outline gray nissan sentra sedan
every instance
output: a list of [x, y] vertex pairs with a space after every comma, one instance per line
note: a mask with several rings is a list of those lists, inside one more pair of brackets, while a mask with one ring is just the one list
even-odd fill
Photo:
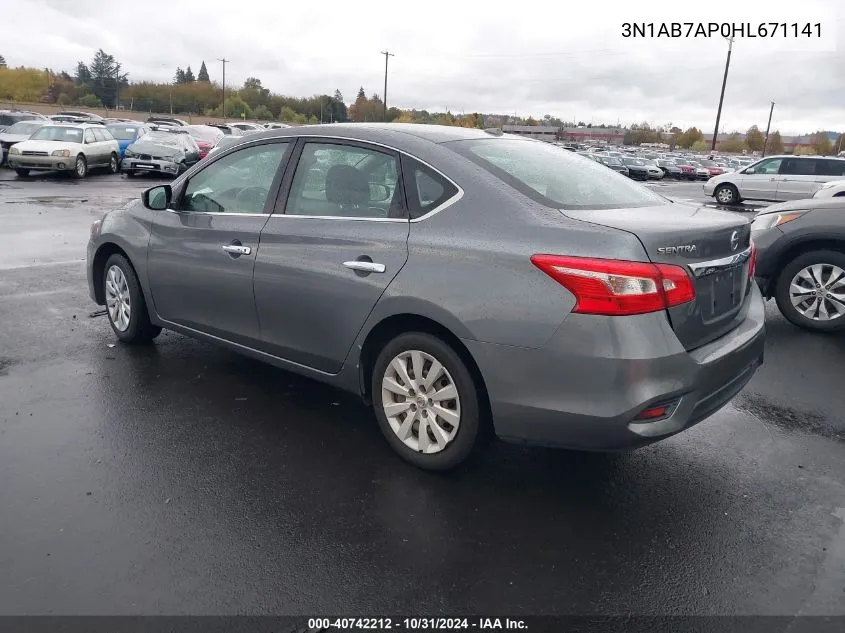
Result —
[[106, 307], [116, 337], [126, 343], [150, 342], [164, 328], [208, 341], [356, 393], [370, 402], [387, 441], [405, 460], [426, 469], [446, 469], [461, 463], [490, 431], [507, 440], [588, 450], [619, 450], [642, 446], [678, 433], [714, 413], [743, 388], [763, 360], [764, 304], [753, 277], [754, 255], [748, 220], [733, 213], [674, 203], [588, 159], [546, 143], [479, 130], [408, 124], [334, 124], [267, 131], [212, 155], [169, 184], [150, 188], [141, 199], [94, 222], [88, 247], [88, 278], [92, 300]]

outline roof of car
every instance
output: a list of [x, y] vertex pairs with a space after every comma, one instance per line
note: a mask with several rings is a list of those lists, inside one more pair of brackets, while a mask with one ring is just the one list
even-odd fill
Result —
[[[400, 144], [410, 136], [440, 144], [450, 141], [497, 138], [491, 134], [476, 128], [405, 123], [336, 123], [328, 124], [269, 129], [249, 136], [249, 140], [287, 136], [316, 136], [343, 137], [358, 140], [389, 144]], [[507, 135], [507, 138], [530, 140], [514, 135]]]

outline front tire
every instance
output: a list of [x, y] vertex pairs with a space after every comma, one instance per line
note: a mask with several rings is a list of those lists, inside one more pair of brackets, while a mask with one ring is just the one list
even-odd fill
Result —
[[74, 171], [74, 176], [79, 179], [83, 179], [87, 176], [88, 172], [88, 167], [86, 159], [83, 155], [79, 155], [76, 159]]
[[715, 188], [713, 195], [717, 202], [724, 205], [731, 205], [739, 203], [740, 201], [739, 193], [735, 186], [731, 184], [722, 184]]
[[16, 174], [20, 177], [27, 178], [30, 174], [30, 170], [28, 169], [16, 169]]
[[130, 344], [148, 343], [160, 334], [161, 328], [151, 324], [145, 300], [136, 273], [124, 255], [114, 254], [108, 258], [104, 268], [103, 283], [103, 295], [106, 300], [107, 313], [111, 327], [120, 341]]
[[441, 339], [426, 333], [412, 332], [399, 335], [386, 344], [377, 357], [373, 371], [371, 389], [374, 411], [382, 432], [390, 445], [403, 459], [420, 468], [435, 471], [443, 471], [456, 467], [466, 459], [478, 443], [480, 432], [480, 412], [477, 387], [467, 366], [454, 349]]
[[815, 332], [835, 332], [845, 330], [845, 253], [828, 250], [817, 250], [799, 255], [784, 267], [776, 283], [775, 296], [778, 307], [785, 318], [798, 327]]

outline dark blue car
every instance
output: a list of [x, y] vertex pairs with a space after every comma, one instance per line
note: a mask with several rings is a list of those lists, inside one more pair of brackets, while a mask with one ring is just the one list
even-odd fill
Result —
[[148, 125], [139, 123], [111, 123], [106, 126], [107, 128], [118, 142], [120, 151], [120, 155], [121, 161], [124, 157], [126, 148], [140, 137], [149, 132], [150, 128]]

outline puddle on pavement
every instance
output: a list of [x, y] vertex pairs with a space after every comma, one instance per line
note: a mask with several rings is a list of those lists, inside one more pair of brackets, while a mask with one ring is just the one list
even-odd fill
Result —
[[796, 408], [771, 402], [759, 395], [746, 393], [742, 393], [732, 401], [733, 407], [742, 412], [752, 415], [765, 423], [770, 423], [782, 429], [809, 433], [840, 441], [845, 441], [845, 434], [834, 427], [826, 416], [811, 410], [800, 410]]

